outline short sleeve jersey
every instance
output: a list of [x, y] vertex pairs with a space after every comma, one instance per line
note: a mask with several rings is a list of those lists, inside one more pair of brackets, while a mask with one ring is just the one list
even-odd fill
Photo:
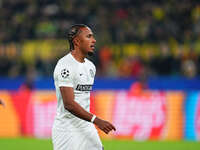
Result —
[[63, 101], [60, 90], [60, 87], [72, 87], [74, 90], [74, 100], [80, 105], [87, 111], [89, 112], [90, 108], [90, 91], [92, 90], [92, 86], [94, 82], [95, 72], [96, 74], [96, 69], [93, 63], [87, 59], [85, 58], [83, 63], [78, 62], [73, 56], [69, 53], [58, 61], [54, 71], [54, 81], [56, 90], [57, 102], [57, 110], [55, 119], [54, 123], [54, 127], [62, 129], [75, 130], [82, 128], [87, 127], [90, 123], [84, 120], [80, 119], [72, 114], [67, 110], [64, 107]]

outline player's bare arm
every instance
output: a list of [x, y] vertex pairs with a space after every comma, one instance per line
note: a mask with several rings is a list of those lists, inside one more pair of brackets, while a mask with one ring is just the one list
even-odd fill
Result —
[[[71, 87], [60, 87], [61, 94], [62, 96], [65, 109], [66, 109], [74, 115], [82, 119], [90, 122], [93, 116], [94, 115], [88, 112], [84, 109], [75, 101], [74, 100], [74, 89]], [[114, 130], [114, 131], [116, 130], [114, 126], [110, 123], [107, 121], [105, 121], [97, 117], [96, 117], [94, 121], [94, 124], [104, 132], [107, 134], [111, 131]]]

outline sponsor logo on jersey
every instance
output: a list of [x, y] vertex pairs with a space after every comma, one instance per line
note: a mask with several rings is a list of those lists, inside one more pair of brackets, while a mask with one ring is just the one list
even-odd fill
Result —
[[76, 88], [77, 91], [91, 91], [92, 89], [92, 85], [82, 85], [78, 84]]

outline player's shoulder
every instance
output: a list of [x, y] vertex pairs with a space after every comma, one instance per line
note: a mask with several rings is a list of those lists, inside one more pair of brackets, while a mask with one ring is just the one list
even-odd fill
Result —
[[62, 63], [66, 64], [67, 63], [71, 63], [72, 61], [71, 56], [70, 58], [70, 53], [67, 54], [58, 60], [58, 63]]
[[58, 71], [64, 69], [73, 70], [74, 66], [74, 64], [69, 54], [66, 54], [66, 55], [59, 59], [56, 65], [55, 70], [56, 71]]
[[72, 73], [74, 70], [73, 68], [75, 67], [73, 66], [74, 64], [71, 58], [69, 53], [67, 54], [66, 55], [59, 59], [55, 67], [54, 72], [54, 76], [55, 76], [61, 72], [61, 73], [65, 71]]
[[93, 68], [96, 69], [96, 67], [92, 61], [87, 58], [85, 58], [86, 63]]
[[69, 67], [73, 66], [73, 62], [70, 56], [70, 53], [67, 54], [58, 60], [57, 65], [57, 67], [60, 67], [65, 66]]

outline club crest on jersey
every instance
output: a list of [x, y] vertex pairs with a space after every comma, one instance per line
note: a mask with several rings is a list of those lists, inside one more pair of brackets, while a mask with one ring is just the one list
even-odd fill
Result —
[[93, 70], [91, 68], [89, 71], [92, 78], [94, 78], [95, 75], [94, 74]]
[[69, 70], [65, 69], [61, 70], [61, 75], [63, 78], [67, 78], [69, 75]]

